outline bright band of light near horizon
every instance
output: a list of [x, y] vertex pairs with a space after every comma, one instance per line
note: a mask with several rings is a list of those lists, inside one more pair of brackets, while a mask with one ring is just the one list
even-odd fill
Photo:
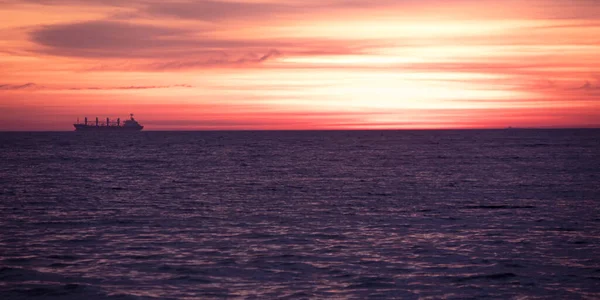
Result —
[[124, 118], [132, 111], [147, 130], [307, 129], [400, 129], [536, 127], [600, 127], [600, 5], [594, 0], [471, 1], [412, 0], [348, 1], [327, 0], [255, 1], [156, 1], [152, 0], [110, 1], [85, 0], [25, 1], [0, 0], [0, 130], [71, 130], [75, 118]]

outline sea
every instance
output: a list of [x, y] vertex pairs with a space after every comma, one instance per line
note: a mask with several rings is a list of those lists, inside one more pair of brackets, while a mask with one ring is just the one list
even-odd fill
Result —
[[481, 299], [600, 299], [600, 129], [508, 129], [504, 130], [326, 131], [226, 131], [105, 133], [55, 132], [0, 132], [0, 299]]

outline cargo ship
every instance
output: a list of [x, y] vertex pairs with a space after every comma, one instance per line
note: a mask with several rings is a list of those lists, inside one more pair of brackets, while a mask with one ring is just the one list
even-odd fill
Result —
[[100, 122], [97, 116], [94, 122], [89, 122], [87, 117], [84, 118], [84, 123], [80, 123], [78, 118], [77, 123], [73, 124], [75, 128], [75, 131], [136, 131], [140, 131], [145, 127], [141, 125], [134, 119], [133, 114], [130, 114], [130, 119], [124, 121], [122, 125], [119, 117], [116, 121], [112, 121], [108, 118], [106, 118], [106, 122]]

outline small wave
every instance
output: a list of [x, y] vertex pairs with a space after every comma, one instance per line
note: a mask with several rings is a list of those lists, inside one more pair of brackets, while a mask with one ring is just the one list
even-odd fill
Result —
[[280, 299], [306, 299], [313, 298], [314, 296], [314, 295], [304, 292], [298, 292], [285, 296], [281, 297]]
[[510, 268], [523, 268], [526, 267], [522, 265], [517, 263], [505, 263], [504, 266]]
[[549, 147], [553, 146], [552, 144], [538, 143], [534, 144], [525, 144], [521, 146], [526, 147], [535, 148], [538, 147]]
[[471, 209], [528, 209], [535, 208], [535, 206], [527, 205], [476, 205], [472, 206], [466, 206], [462, 208]]
[[575, 240], [577, 241], [573, 241], [572, 244], [581, 245], [582, 245], [590, 243], [586, 240]]
[[485, 274], [463, 277], [459, 278], [458, 281], [463, 281], [476, 280], [483, 279], [498, 280], [502, 280], [517, 277], [517, 275], [513, 273], [509, 272], [504, 273]]
[[345, 235], [341, 234], [321, 233], [314, 233], [309, 235], [312, 239], [332, 240], [344, 240], [348, 238]]
[[586, 278], [590, 279], [595, 280], [597, 281], [600, 281], [600, 277], [597, 277], [591, 276]]
[[577, 231], [577, 229], [566, 227], [558, 227], [550, 229], [552, 231], [559, 231], [570, 232]]
[[290, 260], [291, 259], [297, 260], [301, 260], [305, 257], [304, 256], [291, 254], [282, 254], [275, 256], [272, 258], [281, 259], [286, 259]]
[[6, 281], [10, 279], [14, 279], [15, 277], [19, 277], [24, 276], [27, 274], [24, 269], [6, 267], [2, 267], [1, 269], [0, 267], [0, 280], [2, 281]]
[[49, 255], [46, 257], [53, 259], [65, 260], [69, 260], [69, 261], [78, 259], [78, 257], [74, 255], [62, 254], [51, 254], [53, 255]]
[[196, 284], [209, 284], [214, 282], [208, 279], [190, 275], [179, 275], [181, 276], [176, 276], [172, 278], [170, 278], [170, 280], [179, 282], [181, 281], [188, 282]]
[[188, 266], [178, 266], [166, 265], [162, 265], [157, 268], [158, 271], [172, 273], [180, 275], [190, 275], [205, 274], [208, 272], [205, 270]]
[[49, 267], [54, 268], [62, 268], [66, 267], [71, 266], [71, 264], [59, 263], [53, 263], [49, 265], [51, 266]]
[[0, 282], [18, 282], [24, 280], [55, 280], [61, 278], [49, 273], [45, 273], [27, 269], [19, 268], [6, 267], [2, 267], [0, 270]]
[[188, 267], [177, 267], [172, 270], [179, 274], [184, 274], [189, 275], [193, 274], [194, 275], [199, 274], [203, 274], [207, 273], [206, 271], [201, 269]]
[[[41, 284], [22, 286], [12, 288], [12, 289], [0, 292], [0, 298], [3, 299], [79, 299], [111, 299], [108, 294], [99, 288], [75, 283], [69, 283], [67, 284]], [[122, 300], [129, 299], [136, 299], [136, 297], [121, 295], [113, 298]]]
[[394, 194], [390, 192], [368, 192], [365, 194], [372, 196], [383, 196], [387, 197], [389, 196], [393, 196]]
[[144, 255], [136, 254], [134, 255], [127, 255], [124, 257], [130, 258], [134, 260], [154, 260], [163, 258], [166, 255], [162, 254], [152, 254]]
[[349, 289], [360, 289], [381, 288], [391, 288], [396, 286], [391, 278], [375, 277], [362, 277], [357, 279], [354, 283], [349, 284], [346, 288]]
[[37, 258], [35, 257], [15, 257], [11, 258], [5, 258], [3, 262], [6, 262], [10, 264], [22, 264], [31, 262], [35, 260]]

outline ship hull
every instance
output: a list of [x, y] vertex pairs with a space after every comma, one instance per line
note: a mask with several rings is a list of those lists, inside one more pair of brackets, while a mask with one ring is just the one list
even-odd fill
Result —
[[75, 130], [75, 131], [96, 132], [129, 132], [140, 131], [145, 127], [143, 126], [117, 126], [97, 126], [81, 124], [74, 124]]

